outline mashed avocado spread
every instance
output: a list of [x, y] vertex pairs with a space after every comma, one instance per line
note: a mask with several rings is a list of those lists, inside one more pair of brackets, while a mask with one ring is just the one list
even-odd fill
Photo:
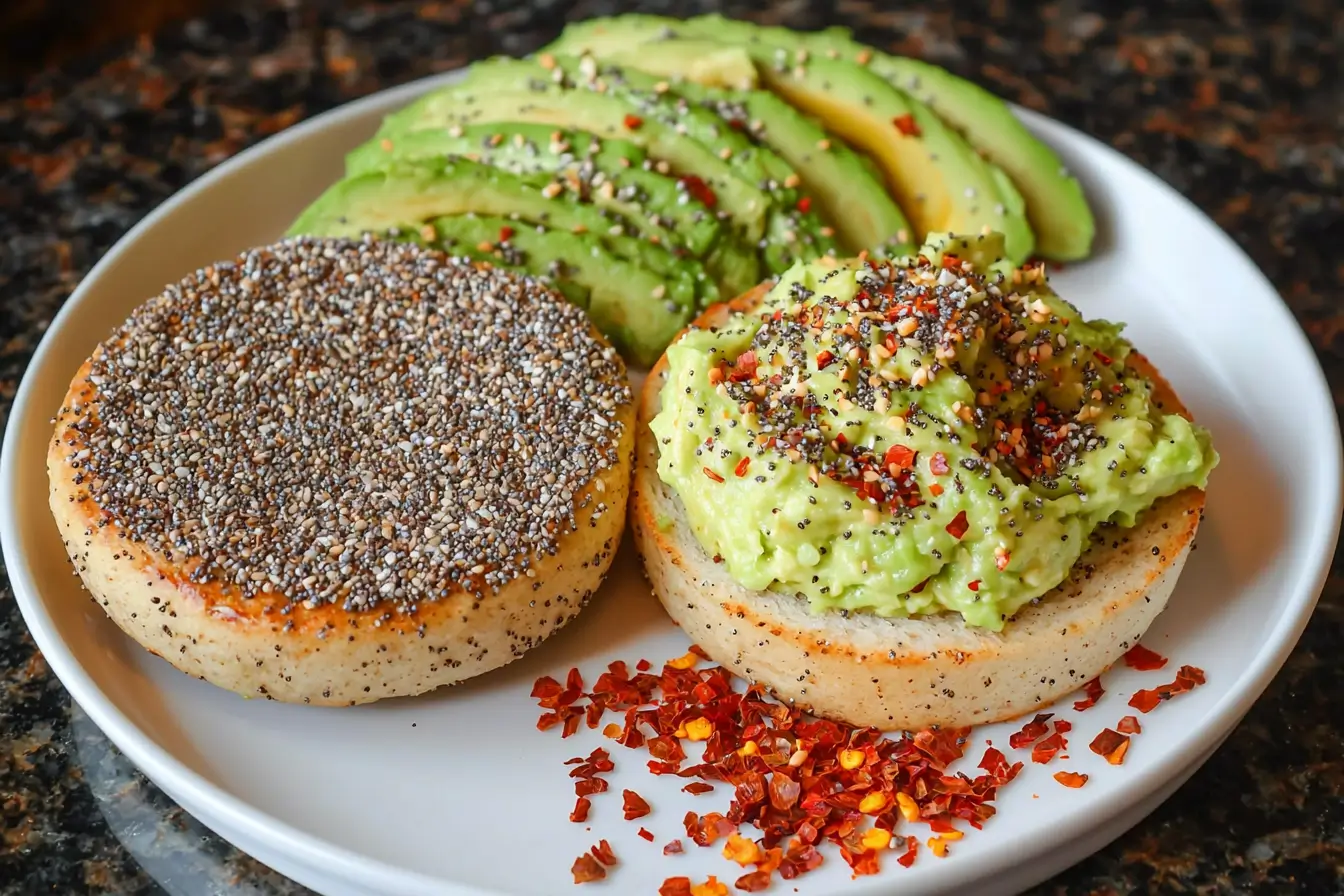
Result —
[[698, 541], [744, 587], [799, 594], [817, 611], [838, 610], [895, 617], [956, 611], [971, 625], [998, 631], [1017, 610], [1062, 582], [1101, 523], [1128, 526], [1155, 501], [1191, 486], [1203, 487], [1218, 459], [1206, 431], [1178, 415], [1163, 413], [1150, 398], [1151, 384], [1124, 364], [1130, 349], [1115, 323], [1088, 320], [1048, 287], [1042, 268], [1000, 264], [1002, 238], [991, 233], [977, 238], [932, 238], [918, 258], [892, 264], [828, 259], [792, 267], [757, 307], [713, 329], [691, 329], [667, 350], [667, 379], [651, 429], [657, 438], [659, 476], [679, 495]]

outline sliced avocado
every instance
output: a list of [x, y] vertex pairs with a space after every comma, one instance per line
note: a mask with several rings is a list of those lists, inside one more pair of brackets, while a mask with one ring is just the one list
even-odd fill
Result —
[[584, 306], [594, 323], [632, 363], [645, 367], [651, 366], [674, 337], [693, 318], [696, 304], [679, 299], [676, 293], [684, 293], [662, 276], [610, 253], [600, 240], [590, 234], [576, 234], [539, 227], [517, 227], [511, 220], [502, 217], [466, 215], [434, 218], [428, 225], [434, 232], [434, 242], [451, 254], [463, 255], [515, 270], [527, 272], [551, 282], [568, 295], [570, 289], [585, 297]]
[[655, 159], [666, 163], [668, 172], [694, 175], [712, 188], [716, 207], [735, 223], [746, 239], [755, 242], [764, 232], [765, 218], [771, 200], [760, 186], [739, 176], [730, 165], [705, 146], [659, 121], [638, 122], [636, 128], [629, 127], [637, 116], [623, 99], [588, 91], [552, 89], [550, 82], [542, 81], [507, 89], [469, 79], [426, 94], [410, 105], [387, 117], [374, 140], [388, 139], [394, 141], [412, 131], [501, 122], [530, 122], [590, 132], [600, 137], [625, 139], [645, 149]]
[[503, 216], [517, 222], [541, 224], [554, 229], [593, 233], [615, 254], [668, 277], [686, 272], [697, 283], [696, 296], [710, 300], [717, 294], [697, 259], [676, 257], [665, 247], [624, 234], [624, 223], [591, 206], [546, 196], [549, 179], [510, 174], [463, 158], [421, 163], [403, 163], [338, 181], [313, 203], [290, 228], [289, 235], [356, 236], [366, 231], [381, 232], [404, 221], [420, 221], [443, 215], [472, 213]]
[[1034, 247], [1034, 235], [1026, 219], [1023, 200], [1005, 173], [976, 153], [965, 140], [923, 105], [858, 63], [809, 52], [800, 33], [715, 17], [705, 17], [684, 22], [652, 16], [623, 16], [615, 19], [595, 20], [568, 27], [558, 43], [569, 46], [636, 47], [636, 53], [648, 45], [684, 37], [725, 41], [741, 46], [755, 58], [763, 83], [796, 108], [819, 119], [824, 126], [875, 158], [920, 241], [929, 232], [977, 233], [986, 227], [1004, 233], [1011, 258], [1024, 261]]
[[1029, 131], [1004, 100], [978, 85], [931, 63], [881, 52], [854, 40], [847, 28], [834, 27], [818, 32], [794, 32], [780, 27], [762, 27], [712, 14], [688, 20], [682, 27], [688, 32], [714, 34], [727, 43], [756, 41], [795, 50], [805, 48], [813, 54], [857, 62], [931, 108], [941, 120], [961, 134], [972, 147], [1005, 172], [1024, 199], [1027, 215], [1035, 236], [1035, 251], [1042, 256], [1062, 261], [1082, 259], [1090, 253], [1097, 225], [1079, 180], [1068, 172], [1057, 154]]
[[633, 45], [623, 33], [566, 30], [545, 52], [586, 54], [673, 80], [672, 91], [716, 113], [721, 119], [777, 152], [800, 176], [804, 193], [817, 201], [825, 220], [833, 225], [847, 254], [856, 254], [864, 249], [890, 255], [908, 254], [914, 250], [909, 222], [887, 192], [880, 171], [838, 139], [833, 141], [819, 125], [767, 90], [728, 91], [713, 86], [728, 80], [713, 69], [714, 61], [737, 58], [713, 51], [721, 45], [703, 38], [659, 38]]
[[552, 174], [552, 182], [566, 197], [590, 202], [621, 217], [644, 237], [678, 252], [682, 249], [701, 259], [707, 272], [719, 286], [721, 299], [738, 295], [756, 284], [760, 272], [753, 250], [734, 238], [717, 216], [688, 190], [685, 182], [659, 173], [641, 148], [627, 140], [601, 138], [584, 132], [561, 130], [542, 124], [503, 122], [491, 124], [438, 128], [371, 140], [346, 156], [347, 175], [355, 175], [410, 161], [417, 162], [456, 155], [517, 174]]

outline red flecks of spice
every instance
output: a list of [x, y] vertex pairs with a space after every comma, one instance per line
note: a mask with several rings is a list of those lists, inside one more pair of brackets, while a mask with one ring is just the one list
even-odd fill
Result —
[[1049, 763], [1059, 753], [1067, 748], [1067, 741], [1058, 730], [1038, 743], [1032, 749], [1031, 758], [1034, 763], [1043, 764]]
[[811, 201], [810, 197], [805, 196], [798, 199], [796, 206], [798, 211], [805, 214], [809, 212], [811, 207]]
[[643, 827], [640, 827], [638, 834], [639, 836], [649, 842], [653, 842], [655, 838], [654, 834]]
[[677, 839], [669, 842], [663, 848], [663, 855], [672, 855], [684, 853], [684, 848], [681, 839]]
[[1099, 350], [1094, 350], [1093, 353], [1096, 359], [1104, 365], [1110, 367], [1114, 362], [1112, 358]]
[[591, 854], [600, 862], [604, 865], [610, 867], [617, 864], [617, 859], [607, 840], [603, 839], [596, 845], [590, 847]]
[[835, 361], [835, 354], [827, 350], [823, 350], [816, 356], [816, 362], [818, 370], [824, 370]]
[[921, 132], [912, 114], [906, 113], [893, 118], [893, 124], [898, 131], [904, 135], [909, 136], [919, 136]]
[[643, 118], [633, 114], [626, 114], [623, 119], [624, 126], [629, 130], [637, 130], [643, 125]]
[[591, 805], [591, 801], [586, 797], [581, 796], [577, 798], [575, 808], [570, 814], [569, 818], [571, 822], [582, 823], [586, 821]]
[[648, 815], [651, 810], [649, 804], [638, 794], [634, 790], [624, 789], [623, 794], [623, 808], [625, 820], [633, 820]]
[[636, 664], [636, 670], [639, 672], [648, 672], [651, 668], [651, 663], [646, 659], [640, 659]]
[[1201, 669], [1186, 665], [1179, 668], [1175, 680], [1168, 684], [1149, 690], [1139, 690], [1131, 698], [1128, 704], [1146, 714], [1162, 702], [1205, 683], [1205, 675]]
[[660, 887], [658, 891], [658, 896], [691, 896], [691, 882], [689, 878], [684, 876], [668, 877]]
[[1088, 781], [1088, 775], [1084, 774], [1066, 771], [1055, 772], [1053, 778], [1064, 786], [1075, 789], [1080, 788]]
[[709, 208], [714, 208], [717, 202], [717, 196], [713, 189], [700, 177], [693, 175], [687, 175], [680, 178], [680, 182], [684, 187], [689, 195]]
[[1163, 668], [1168, 663], [1168, 659], [1147, 648], [1140, 644], [1137, 644], [1124, 654], [1124, 662], [1131, 668], [1141, 671], [1153, 671]]
[[747, 892], [758, 892], [767, 889], [771, 883], [771, 872], [763, 870], [757, 870], [743, 875], [737, 879], [734, 885], [735, 889]]
[[946, 455], [942, 452], [935, 452], [931, 457], [929, 463], [930, 472], [934, 475], [940, 476], [946, 474], [950, 470]]
[[995, 748], [988, 747], [978, 767], [1003, 783], [1010, 781], [1019, 773], [1024, 766], [1023, 762], [1018, 762], [1010, 766], [1002, 752]]
[[693, 795], [698, 795], [711, 792], [715, 789], [714, 786], [704, 782], [693, 782], [684, 786], [682, 790]]
[[576, 858], [572, 866], [571, 871], [575, 885], [605, 879], [606, 872], [602, 865], [589, 853], [585, 853]]
[[1109, 728], [1106, 728], [1094, 738], [1090, 745], [1091, 751], [1103, 757], [1112, 765], [1121, 765], [1129, 746], [1130, 737]]
[[508, 242], [515, 233], [514, 229], [508, 226], [504, 226], [500, 229], [498, 241], [502, 243]]
[[886, 451], [883, 461], [884, 468], [895, 466], [897, 470], [907, 470], [913, 468], [918, 453], [906, 446], [893, 445]]
[[739, 460], [734, 469], [734, 475], [740, 478], [745, 476], [749, 469], [751, 458], [748, 456], [744, 456]]
[[957, 539], [961, 539], [968, 530], [969, 524], [966, 512], [962, 510], [947, 524], [945, 528], [947, 532]]
[[588, 778], [577, 781], [575, 785], [575, 791], [577, 796], [583, 797], [607, 791], [608, 787], [608, 783], [605, 779], [597, 778]]
[[1104, 688], [1099, 678], [1094, 678], [1084, 686], [1085, 698], [1074, 702], [1073, 707], [1076, 711], [1084, 711], [1090, 708], [1096, 704], [1104, 693]]
[[995, 557], [995, 566], [998, 571], [1002, 572], [1007, 568], [1011, 561], [1011, 553], [1005, 550], [1001, 552], [996, 552]]
[[969, 582], [967, 587], [973, 592], [978, 592], [981, 584], [981, 581], [977, 579]]
[[1130, 715], [1122, 718], [1116, 726], [1119, 733], [1132, 735], [1142, 733], [1141, 725], [1135, 716]]
[[897, 857], [897, 862], [904, 867], [908, 868], [913, 865], [917, 855], [918, 847], [918, 839], [914, 836], [906, 836], [906, 848], [904, 853]]
[[720, 483], [724, 482], [724, 478], [716, 472], [708, 467], [702, 467], [702, 471], [706, 477], [715, 482]]
[[737, 382], [748, 381], [755, 377], [758, 367], [758, 360], [754, 350], [749, 350], [738, 356], [728, 377], [730, 381]]
[[1053, 717], [1053, 713], [1042, 713], [1037, 715], [1009, 738], [1009, 745], [1015, 749], [1021, 749], [1030, 746], [1048, 732], [1047, 722]]

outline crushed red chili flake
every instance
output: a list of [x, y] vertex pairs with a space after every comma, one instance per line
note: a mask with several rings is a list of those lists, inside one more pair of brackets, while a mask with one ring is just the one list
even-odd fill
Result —
[[1094, 738], [1090, 745], [1091, 751], [1103, 757], [1112, 765], [1121, 765], [1129, 746], [1130, 737], [1107, 727]]
[[626, 114], [623, 119], [623, 123], [626, 128], [630, 130], [637, 130], [643, 125], [643, 118], [633, 114]]
[[1085, 698], [1074, 702], [1073, 707], [1075, 711], [1084, 711], [1096, 705], [1100, 698], [1105, 693], [1104, 688], [1099, 678], [1094, 678], [1084, 686]]
[[700, 177], [693, 175], [684, 175], [679, 181], [693, 198], [710, 208], [714, 208], [717, 202], [717, 196], [713, 189]]
[[736, 880], [734, 885], [735, 889], [742, 890], [746, 892], [759, 892], [768, 888], [771, 883], [772, 876], [769, 871], [757, 870], [743, 875]]
[[640, 827], [638, 834], [639, 836], [649, 842], [653, 842], [655, 838], [654, 834], [643, 827]]
[[1067, 748], [1067, 741], [1058, 730], [1039, 742], [1033, 747], [1031, 755], [1032, 761], [1039, 764], [1047, 764], [1059, 753]]
[[633, 820], [648, 815], [651, 810], [649, 804], [638, 794], [632, 790], [626, 788], [623, 792], [623, 809], [625, 821]]
[[797, 201], [796, 206], [797, 210], [805, 214], [808, 213], [811, 207], [811, 201], [810, 197], [804, 196]]
[[[619, 742], [631, 748], [648, 747], [652, 772], [689, 778], [685, 791], [705, 794], [722, 781], [733, 793], [725, 812], [687, 813], [683, 821], [687, 838], [704, 848], [751, 827], [760, 833], [752, 846], [753, 882], [774, 874], [790, 881], [822, 865], [821, 840], [834, 843], [857, 874], [877, 870], [883, 849], [874, 848], [881, 836], [864, 837], [874, 829], [890, 833], [897, 824], [926, 823], [934, 834], [952, 834], [968, 826], [978, 829], [993, 815], [997, 790], [1021, 772], [1022, 762], [1010, 765], [999, 750], [987, 751], [975, 776], [947, 771], [965, 752], [969, 729], [935, 729], [891, 738], [874, 729], [859, 729], [806, 715], [803, 711], [771, 700], [758, 685], [736, 690], [732, 674], [724, 667], [684, 663], [684, 658], [632, 675], [624, 665], [611, 664], [588, 693], [571, 701], [575, 714], [613, 712], [624, 717]], [[703, 742], [703, 756], [688, 758], [682, 745], [684, 739]], [[910, 837], [898, 862], [913, 863], [917, 839]], [[558, 704], [556, 688], [538, 685], [539, 699]], [[1045, 734], [1046, 713], [1036, 719], [1041, 729], [1026, 744]], [[579, 762], [579, 768], [596, 766], [601, 755]], [[605, 790], [602, 778], [578, 781]], [[859, 828], [869, 818], [874, 828]]]
[[1162, 702], [1205, 683], [1205, 674], [1201, 669], [1187, 665], [1179, 668], [1175, 679], [1170, 683], [1153, 689], [1137, 691], [1130, 699], [1128, 705], [1144, 713], [1148, 713]]
[[577, 796], [583, 797], [607, 791], [608, 787], [608, 783], [605, 779], [597, 778], [585, 778], [577, 781], [575, 785], [575, 791]]
[[902, 855], [897, 857], [897, 862], [904, 867], [911, 867], [916, 859], [918, 848], [918, 839], [914, 836], [906, 836], [906, 847], [905, 851]]
[[947, 524], [945, 528], [947, 532], [957, 539], [961, 539], [968, 530], [969, 524], [966, 512], [962, 510]]
[[1084, 774], [1066, 771], [1061, 771], [1054, 774], [1055, 780], [1064, 786], [1075, 789], [1080, 788], [1088, 781], [1088, 775]]
[[571, 871], [575, 885], [605, 879], [606, 872], [602, 865], [589, 853], [585, 853], [576, 858], [572, 866]]
[[967, 587], [973, 592], [978, 592], [981, 584], [981, 581], [977, 579], [972, 581], [968, 583]]
[[908, 136], [920, 136], [921, 132], [912, 114], [906, 113], [893, 118], [893, 125], [902, 134]]
[[1059, 719], [1054, 722], [1054, 730], [1059, 733], [1063, 734], [1072, 730], [1072, 724], [1067, 720]]
[[1124, 654], [1124, 662], [1131, 668], [1141, 671], [1154, 671], [1162, 668], [1167, 665], [1168, 659], [1145, 647], [1141, 644], [1137, 644]]
[[508, 226], [504, 226], [500, 229], [498, 241], [502, 243], [508, 242], [515, 233], [514, 229]]
[[1132, 735], [1142, 733], [1141, 725], [1135, 716], [1129, 715], [1122, 718], [1118, 723], [1116, 727], [1119, 733]]
[[669, 855], [680, 854], [684, 852], [684, 848], [681, 839], [677, 839], [669, 842], [663, 848], [663, 855]]
[[590, 847], [590, 851], [595, 858], [604, 865], [609, 867], [616, 865], [618, 861], [610, 845], [606, 839], [602, 839], [594, 846]]
[[586, 797], [581, 796], [577, 798], [575, 808], [570, 814], [569, 818], [571, 822], [582, 823], [586, 821], [591, 805], [591, 801]]
[[906, 446], [892, 445], [885, 453], [883, 460], [883, 467], [889, 467], [894, 466], [899, 470], [911, 469], [914, 465], [918, 453]]
[[640, 672], [647, 672], [652, 668], [651, 663], [646, 659], [640, 659], [636, 664], [636, 670]]
[[702, 467], [702, 471], [706, 477], [717, 483], [721, 483], [725, 481], [723, 477], [708, 467]]
[[1114, 362], [1112, 358], [1099, 350], [1094, 350], [1093, 353], [1096, 359], [1106, 366], [1111, 366]]
[[834, 353], [827, 350], [823, 350], [816, 356], [816, 363], [819, 370], [824, 370], [831, 365], [835, 361], [836, 357]]
[[1015, 749], [1021, 749], [1030, 746], [1047, 733], [1048, 728], [1046, 723], [1053, 717], [1053, 713], [1042, 713], [1036, 715], [1033, 720], [1027, 723], [1017, 732], [1010, 736], [1009, 745]]
[[946, 474], [950, 468], [946, 456], [943, 452], [936, 452], [930, 457], [929, 468], [931, 473], [940, 476]]
[[691, 882], [689, 878], [684, 876], [668, 877], [660, 887], [658, 891], [658, 896], [691, 896]]
[[734, 473], [738, 478], [745, 476], [748, 471], [751, 459], [750, 456], [743, 456], [734, 468]]

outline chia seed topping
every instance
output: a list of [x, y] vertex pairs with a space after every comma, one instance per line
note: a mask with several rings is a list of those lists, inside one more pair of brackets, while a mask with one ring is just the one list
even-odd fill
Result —
[[[556, 553], [559, 538], [576, 527], [577, 498], [600, 472], [618, 463], [622, 408], [633, 400], [622, 362], [614, 349], [598, 341], [584, 313], [533, 280], [401, 243], [303, 238], [245, 252], [234, 260], [198, 270], [139, 308], [100, 348], [91, 364], [92, 401], [63, 411], [72, 416], [69, 462], [110, 526], [188, 570], [191, 581], [219, 583], [234, 595], [278, 594], [293, 603], [363, 609], [380, 604], [407, 609], [464, 590], [480, 597], [529, 572], [529, 556]], [[600, 490], [580, 499], [603, 513]]]

